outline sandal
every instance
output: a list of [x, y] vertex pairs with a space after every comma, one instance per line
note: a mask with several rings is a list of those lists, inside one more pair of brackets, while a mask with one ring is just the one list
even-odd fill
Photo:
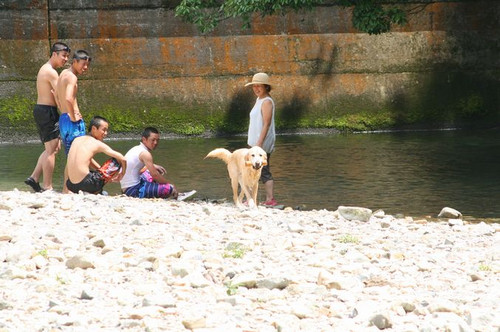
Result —
[[36, 192], [42, 192], [43, 190], [38, 182], [37, 182], [31, 177], [29, 177], [23, 182], [28, 185]]

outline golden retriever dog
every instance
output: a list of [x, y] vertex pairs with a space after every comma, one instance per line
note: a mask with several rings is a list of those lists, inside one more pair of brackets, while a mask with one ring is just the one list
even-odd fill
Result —
[[[267, 153], [261, 148], [256, 146], [249, 149], [245, 148], [236, 150], [232, 153], [226, 149], [222, 148], [218, 148], [208, 153], [205, 158], [217, 158], [223, 160], [227, 165], [228, 172], [231, 182], [234, 203], [238, 207], [243, 207], [242, 199], [245, 194], [249, 208], [257, 208], [257, 202], [258, 186], [263, 166], [267, 165]], [[242, 188], [238, 197], [238, 184]]]

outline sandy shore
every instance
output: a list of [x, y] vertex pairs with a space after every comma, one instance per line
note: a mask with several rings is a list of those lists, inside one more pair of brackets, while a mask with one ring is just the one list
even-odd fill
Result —
[[37, 194], [14, 190], [0, 193], [0, 331], [183, 331], [191, 329], [198, 331], [393, 331], [500, 331], [500, 224], [470, 224], [467, 220], [443, 219], [439, 222], [394, 217], [379, 211], [364, 221], [332, 211], [303, 211], [266, 209], [240, 210], [228, 203], [184, 202], [84, 195], [65, 195], [49, 192]]

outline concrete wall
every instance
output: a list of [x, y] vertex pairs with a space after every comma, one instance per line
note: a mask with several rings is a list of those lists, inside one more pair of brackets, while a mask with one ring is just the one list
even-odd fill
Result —
[[[65, 41], [74, 50], [81, 48], [88, 50], [93, 58], [90, 71], [80, 79], [79, 103], [86, 116], [99, 114], [111, 117], [119, 130], [126, 131], [156, 119], [156, 124], [166, 130], [183, 132], [190, 126], [194, 134], [206, 130], [238, 131], [246, 126], [246, 118], [254, 97], [243, 85], [258, 71], [268, 72], [275, 84], [272, 94], [278, 102], [278, 127], [327, 127], [363, 129], [411, 125], [443, 126], [471, 122], [485, 118], [490, 122], [499, 120], [499, 39], [500, 6], [498, 1], [445, 2], [412, 4], [404, 8], [419, 7], [405, 27], [396, 27], [393, 32], [375, 36], [357, 32], [351, 25], [351, 10], [331, 5], [316, 8], [312, 11], [265, 18], [254, 17], [251, 30], [240, 30], [241, 22], [236, 20], [226, 22], [212, 33], [203, 36], [192, 26], [175, 17], [173, 9], [179, 1], [146, 0], [90, 1], [50, 0], [22, 1], [0, 2], [0, 113], [1, 118], [13, 107], [29, 108], [35, 97], [35, 80], [38, 69], [48, 59], [50, 45], [56, 41]], [[2, 124], [15, 126], [15, 118]]]

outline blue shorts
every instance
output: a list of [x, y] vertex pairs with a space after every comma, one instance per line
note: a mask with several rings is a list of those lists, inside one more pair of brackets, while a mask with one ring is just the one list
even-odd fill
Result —
[[83, 136], [86, 134], [85, 124], [82, 118], [76, 122], [72, 122], [68, 114], [69, 113], [61, 113], [59, 120], [59, 125], [60, 135], [65, 148], [66, 156], [69, 152], [69, 150], [73, 141], [76, 137]]

